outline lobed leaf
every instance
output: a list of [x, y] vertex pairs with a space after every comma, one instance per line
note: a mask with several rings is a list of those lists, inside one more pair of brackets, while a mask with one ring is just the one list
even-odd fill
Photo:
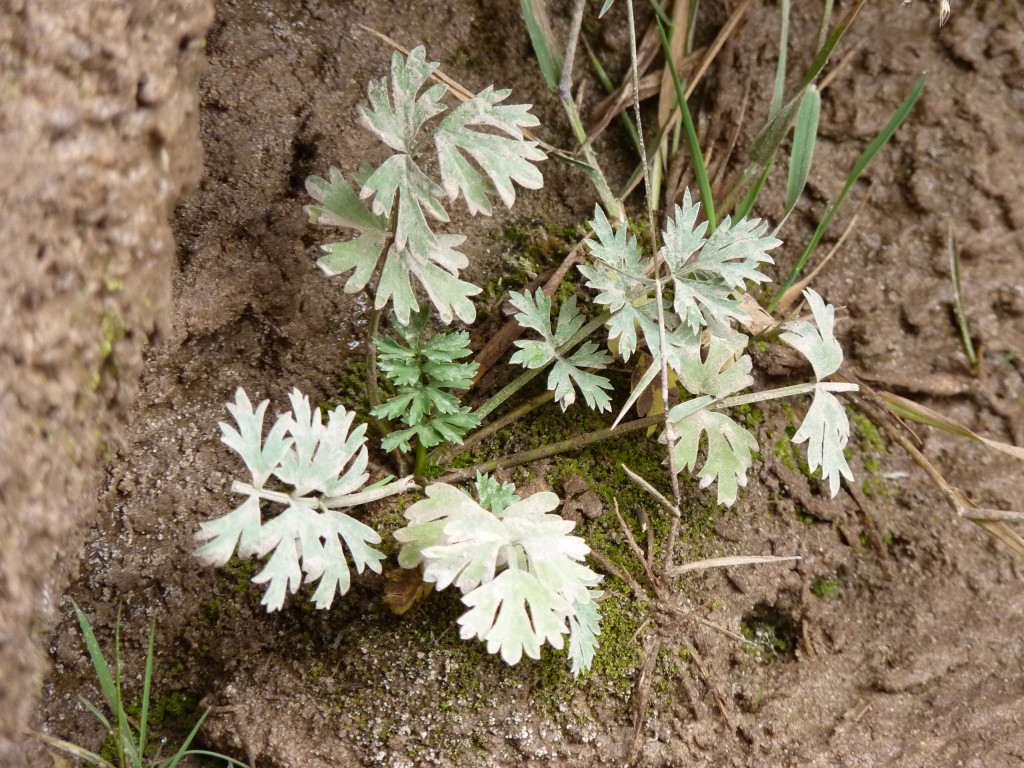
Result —
[[[455, 200], [460, 194], [465, 197], [470, 213], [492, 215], [489, 194], [496, 192], [506, 206], [511, 209], [515, 200], [514, 182], [527, 189], [539, 189], [543, 184], [541, 173], [532, 163], [546, 160], [546, 155], [535, 142], [524, 140], [522, 128], [539, 125], [537, 118], [529, 113], [530, 105], [500, 105], [510, 94], [510, 90], [497, 90], [490, 87], [460, 105], [442, 120], [434, 135], [443, 186], [449, 198]], [[489, 127], [506, 135], [471, 130], [473, 126]], [[483, 172], [487, 179], [466, 159], [466, 155], [472, 158]]]
[[[463, 639], [476, 637], [487, 642], [489, 653], [500, 652], [507, 663], [514, 664], [525, 654], [536, 659], [544, 642], [563, 648], [562, 636], [573, 630], [577, 642], [572, 651], [574, 674], [586, 669], [597, 645], [598, 620], [592, 600], [596, 593], [592, 589], [602, 578], [581, 563], [590, 549], [582, 539], [569, 535], [575, 524], [551, 513], [560, 504], [557, 495], [546, 491], [521, 499], [514, 495], [514, 486], [480, 475], [476, 480], [482, 503], [478, 503], [456, 487], [434, 483], [426, 488], [426, 498], [411, 506], [404, 514], [410, 523], [394, 535], [403, 546], [398, 560], [405, 569], [423, 564], [424, 581], [435, 582], [438, 590], [453, 584], [464, 593], [463, 602], [471, 609], [459, 619]], [[493, 504], [494, 513], [481, 504]]]
[[730, 507], [735, 501], [740, 487], [746, 485], [747, 471], [752, 463], [752, 453], [757, 450], [757, 442], [753, 435], [726, 415], [707, 408], [711, 401], [710, 395], [694, 401], [688, 401], [670, 410], [668, 417], [674, 427], [678, 440], [671, 449], [677, 468], [695, 469], [702, 434], [707, 433], [706, 459], [699, 473], [701, 487], [705, 488], [717, 480], [717, 502]]
[[808, 441], [808, 466], [812, 472], [821, 466], [822, 478], [828, 481], [831, 495], [834, 498], [840, 488], [840, 475], [849, 481], [853, 481], [853, 475], [844, 455], [844, 449], [847, 443], [850, 429], [847, 415], [842, 405], [834, 395], [819, 386], [815, 388], [814, 398], [802, 424], [791, 440], [795, 445]]
[[826, 304], [819, 294], [812, 289], [805, 289], [803, 293], [810, 308], [817, 327], [804, 320], [790, 321], [783, 326], [787, 330], [780, 334], [780, 338], [805, 356], [813, 367], [817, 380], [821, 381], [839, 369], [843, 359], [843, 350], [834, 335], [834, 324], [835, 312], [834, 307]]
[[[280, 416], [264, 443], [260, 433], [266, 400], [254, 411], [243, 389], [237, 390], [235, 403], [227, 405], [239, 425], [238, 431], [222, 423], [225, 442], [241, 454], [253, 473], [254, 485], [235, 483], [235, 491], [246, 494], [246, 500], [228, 515], [202, 523], [196, 539], [207, 542], [194, 553], [210, 565], [224, 565], [237, 548], [240, 557], [271, 557], [252, 581], [269, 585], [262, 601], [269, 611], [280, 610], [287, 594], [296, 592], [304, 580], [321, 581], [313, 597], [318, 608], [329, 607], [337, 593], [345, 594], [350, 586], [350, 572], [345, 547], [358, 573], [368, 567], [378, 572], [383, 555], [371, 546], [382, 541], [376, 532], [361, 522], [328, 506], [345, 506], [348, 498], [357, 493], [368, 480], [365, 424], [353, 428], [354, 414], [340, 407], [329, 414], [327, 424], [305, 396], [296, 389], [290, 394], [291, 412]], [[285, 510], [263, 523], [261, 499], [285, 505]], [[272, 475], [290, 490], [266, 491], [263, 487]]]
[[610, 342], [617, 340], [619, 353], [626, 362], [638, 346], [637, 329], [643, 326], [646, 336], [653, 331], [656, 337], [656, 307], [649, 295], [655, 281], [644, 276], [650, 260], [644, 257], [635, 238], [630, 235], [624, 225], [614, 232], [603, 210], [596, 205], [594, 217], [590, 223], [597, 240], [590, 238], [584, 240], [592, 255], [599, 263], [596, 267], [581, 265], [578, 269], [587, 279], [587, 286], [598, 292], [593, 301], [608, 308], [612, 315], [608, 325]]
[[541, 368], [554, 361], [554, 365], [548, 379], [548, 389], [552, 390], [563, 411], [575, 401], [577, 388], [590, 407], [600, 410], [610, 410], [610, 399], [606, 392], [612, 388], [607, 378], [588, 372], [583, 368], [604, 368], [612, 359], [592, 342], [585, 342], [572, 354], [567, 357], [559, 352], [559, 348], [567, 343], [582, 327], [584, 319], [577, 309], [575, 297], [570, 297], [561, 304], [556, 328], [552, 329], [550, 320], [551, 300], [539, 287], [535, 294], [510, 292], [510, 303], [519, 310], [515, 318], [523, 327], [533, 329], [542, 335], [543, 341], [519, 340], [514, 343], [519, 349], [509, 361], [531, 369]]

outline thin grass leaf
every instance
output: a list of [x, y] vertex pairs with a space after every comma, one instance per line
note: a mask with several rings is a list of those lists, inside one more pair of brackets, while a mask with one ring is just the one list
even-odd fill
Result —
[[[112, 712], [116, 712], [115, 707], [119, 699], [113, 677], [108, 666], [90, 623], [75, 601], [71, 600], [73, 605], [93, 667], [103, 695]], [[106, 718], [101, 718], [102, 723]]]
[[722, 557], [705, 559], [691, 562], [670, 569], [670, 576], [677, 576], [687, 572], [732, 566], [792, 561], [802, 559], [798, 556], [728, 556]]
[[735, 197], [747, 190], [745, 197], [749, 203], [741, 213], [739, 208], [734, 209], [736, 214], [746, 216], [752, 209], [760, 190], [751, 197], [748, 187], [754, 180], [761, 179], [761, 186], [773, 167], [779, 147], [796, 118], [805, 91], [817, 78], [827, 63], [834, 49], [859, 13], [866, 0], [858, 0], [839, 24], [829, 33], [812, 62], [804, 74], [794, 96], [765, 124], [753, 141], [750, 153], [751, 161], [739, 180], [727, 195], [721, 206], [723, 211], [732, 208]]
[[546, 6], [545, 0], [520, 0], [521, 8], [528, 32], [542, 75], [549, 90], [554, 91], [558, 88], [562, 65], [557, 42], [552, 32]]
[[65, 740], [56, 738], [44, 733], [37, 733], [36, 735], [51, 748], [62, 751], [91, 765], [98, 766], [101, 768], [118, 768], [102, 757], [86, 749]]
[[790, 9], [790, 0], [781, 0], [780, 6], [781, 24], [778, 61], [769, 112], [769, 119], [774, 118], [782, 107], [784, 92], [788, 53], [788, 40]]
[[143, 690], [140, 710], [138, 743], [140, 754], [145, 755], [146, 739], [153, 667], [155, 630], [155, 619], [151, 623], [143, 682]]
[[819, 120], [821, 99], [819, 91], [812, 84], [805, 93], [796, 120], [788, 179], [785, 211], [787, 215], [793, 210], [806, 184], [813, 157]]
[[981, 442], [990, 448], [1022, 460], [1024, 460], [1024, 448], [981, 436], [953, 420], [927, 407], [887, 391], [879, 391], [878, 394], [892, 412], [899, 416], [952, 434]]
[[860, 156], [851, 169], [841, 193], [835, 202], [829, 206], [806, 249], [790, 272], [786, 280], [769, 305], [768, 310], [773, 311], [781, 297], [800, 275], [812, 253], [817, 247], [847, 195], [867, 167], [882, 148], [892, 137], [905, 120], [921, 95], [928, 76], [924, 75], [919, 80], [910, 94], [895, 112], [888, 122]]
[[705, 209], [709, 231], [713, 232], [717, 225], [714, 203], [708, 173], [692, 116], [689, 110], [683, 87], [671, 57], [671, 45], [660, 17], [657, 21], [663, 52], [675, 87], [677, 101], [680, 109], [695, 177]]
[[[190, 754], [201, 754], [197, 752], [194, 753], [189, 751], [189, 747], [209, 713], [209, 709], [207, 709], [198, 720], [193, 727], [174, 755], [163, 764], [160, 768], [175, 768], [182, 758]], [[219, 758], [230, 760], [221, 755], [213, 753], [212, 756]]]

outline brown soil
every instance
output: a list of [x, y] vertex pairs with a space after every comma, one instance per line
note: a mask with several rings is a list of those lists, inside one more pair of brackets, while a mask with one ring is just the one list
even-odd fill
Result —
[[[549, 142], [569, 145], [563, 117], [534, 69], [516, 3], [494, 0], [392, 3], [270, 0], [251, 4], [222, 0], [206, 42], [209, 69], [200, 84], [205, 174], [174, 216], [178, 253], [170, 331], [150, 346], [123, 444], [108, 462], [95, 516], [84, 499], [92, 457], [73, 455], [81, 471], [69, 485], [36, 477], [64, 493], [49, 506], [81, 509], [72, 518], [35, 517], [42, 533], [4, 563], [22, 563], [40, 583], [54, 553], [73, 553], [83, 535], [78, 520], [92, 522], [71, 596], [84, 607], [108, 650], [120, 606], [128, 687], [137, 697], [142, 649], [151, 620], [157, 622], [155, 699], [165, 704], [164, 732], [180, 738], [172, 710], [212, 707], [202, 743], [260, 766], [621, 765], [634, 730], [634, 688], [651, 628], [672, 626], [612, 589], [604, 643], [591, 676], [574, 684], [557, 654], [510, 669], [455, 636], [458, 600], [441, 594], [400, 620], [382, 609], [382, 579], [371, 575], [327, 613], [292, 598], [280, 614], [264, 614], [245, 567], [208, 570], [191, 557], [198, 524], [227, 511], [238, 463], [217, 438], [224, 403], [239, 385], [280, 411], [292, 386], [322, 401], [334, 395], [365, 334], [364, 307], [314, 267], [323, 236], [303, 216], [305, 176], [380, 160], [382, 150], [355, 122], [367, 81], [385, 73], [391, 51], [358, 25], [373, 27], [410, 46], [421, 42], [446, 71], [474, 90], [495, 82], [534, 104]], [[703, 624], [680, 622], [653, 666], [650, 704], [640, 731], [642, 766], [1019, 766], [1024, 760], [1020, 702], [1024, 693], [1024, 563], [972, 525], [954, 517], [938, 491], [897, 446], [879, 445], [862, 423], [852, 463], [858, 479], [831, 501], [771, 449], [736, 506], [693, 525], [694, 554], [801, 554], [799, 565], [732, 569], [682, 581], [680, 597], [701, 619], [760, 640], [758, 653]], [[848, 168], [925, 70], [928, 89], [907, 123], [859, 185], [832, 232], [833, 241], [869, 190], [854, 233], [814, 286], [843, 312], [839, 333], [855, 370], [997, 439], [1024, 444], [1024, 277], [1019, 258], [1024, 220], [1024, 8], [1014, 3], [964, 3], [941, 31], [932, 4], [875, 1], [863, 11], [834, 61], [850, 56], [823, 96], [822, 129], [807, 197], [782, 232], [779, 275], [796, 260], [826, 202], [838, 194]], [[708, 75], [698, 106], [708, 143], [724, 148], [750, 89], [736, 167], [766, 111], [777, 46], [778, 8], [756, 2]], [[544, 164], [546, 187], [491, 220], [462, 220], [478, 280], [518, 268], [520, 242], [494, 234], [515, 230], [534, 243], [589, 216], [595, 197], [577, 170], [553, 160]], [[177, 182], [159, 192], [132, 187], [67, 204], [27, 167], [12, 230], [28, 242], [50, 224], [24, 201], [49, 205], [73, 233], [114, 207], [137, 213], [99, 230], [114, 243], [157, 237], [166, 208], [191, 171], [172, 151]], [[48, 646], [54, 671], [45, 686], [36, 727], [95, 749], [103, 737], [76, 697], [99, 698], [66, 600]], [[922, 448], [950, 481], [983, 507], [1012, 509], [1024, 495], [1019, 462], [960, 439], [921, 429]], [[12, 326], [3, 345], [24, 339], [93, 370], [85, 349], [97, 335], [76, 336], [104, 305], [92, 294], [86, 320], [54, 303], [37, 316], [52, 342]], [[147, 276], [131, 243], [112, 248], [113, 278], [154, 288], [123, 307], [126, 328], [145, 328], [167, 280]], [[951, 225], [962, 243], [967, 316], [983, 360], [980, 380], [969, 369], [953, 317], [946, 236]], [[4, 390], [4, 422], [23, 412], [82, 442], [96, 421], [91, 400], [68, 429], [65, 416]], [[31, 378], [17, 390], [67, 404], [83, 391], [59, 359], [25, 362], [4, 348], [19, 370], [62, 377], [53, 393]], [[188, 74], [180, 41], [202, 29], [203, 14], [182, 3], [179, 26], [149, 25], [152, 40], [175, 40], [162, 66]], [[623, 1], [608, 19], [585, 30], [613, 70], [624, 63]], [[50, 248], [57, 273], [32, 264], [53, 294], [61, 264], [90, 265], [108, 246], [83, 238], [81, 251]], [[809, 4], [795, 4], [793, 60], [804, 63], [817, 24]], [[613, 130], [597, 146], [617, 185], [628, 175], [625, 138]], [[29, 706], [34, 666], [4, 657], [0, 678], [30, 681], [0, 701]], [[109, 131], [93, 139], [125, 169], [136, 166], [133, 137]], [[34, 616], [14, 594], [2, 628], [25, 647]], [[118, 175], [73, 152], [53, 164], [80, 180]], [[131, 31], [90, 16], [81, 36], [123, 46]], [[10, 446], [24, 457], [3, 467], [47, 466], [24, 427]], [[785, 179], [776, 174], [757, 213], [778, 221]], [[549, 463], [516, 480], [558, 486], [560, 465]], [[787, 413], [776, 408], [760, 428], [764, 446], [786, 427]], [[37, 88], [41, 105], [100, 102]], [[29, 516], [0, 474], [6, 517]], [[81, 61], [78, 47], [46, 49], [46, 62]], [[710, 5], [702, 38], [712, 37], [725, 14]], [[118, 359], [117, 385], [133, 390], [136, 372]], [[40, 150], [27, 146], [3, 161], [13, 169]], [[190, 104], [185, 96], [167, 108], [184, 125]], [[39, 58], [22, 30], [17, 58]], [[384, 508], [371, 512], [386, 527], [396, 516]], [[4, 300], [20, 291], [4, 271]], [[690, 490], [695, 509], [707, 510], [706, 495]], [[2, 724], [9, 735], [26, 717], [16, 714]], [[584, 535], [601, 531], [601, 519], [581, 525]]]

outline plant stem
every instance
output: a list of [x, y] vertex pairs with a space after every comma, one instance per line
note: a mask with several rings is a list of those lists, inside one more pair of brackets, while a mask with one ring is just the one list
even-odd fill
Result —
[[286, 505], [297, 505], [312, 508], [319, 506], [332, 509], [350, 508], [375, 501], [410, 490], [416, 483], [414, 476], [408, 476], [392, 483], [359, 493], [342, 496], [320, 498], [309, 496], [293, 496], [287, 493], [260, 488], [240, 481], [233, 481], [232, 491], [240, 494], [255, 495], [262, 499]]
[[371, 408], [377, 408], [381, 403], [380, 392], [378, 380], [377, 357], [377, 347], [375, 339], [379, 332], [380, 320], [382, 311], [374, 307], [369, 313], [366, 365], [367, 398]]
[[613, 193], [601, 169], [596, 154], [587, 142], [586, 132], [572, 96], [572, 71], [577, 43], [579, 38], [585, 4], [585, 0], [576, 0], [571, 21], [558, 91], [559, 98], [565, 110], [575, 138], [580, 147], [589, 170], [589, 174], [603, 204], [612, 218], [621, 222], [625, 222], [625, 212], [621, 203]]
[[428, 462], [437, 465], [445, 465], [454, 457], [462, 454], [500, 430], [513, 423], [537, 408], [553, 400], [554, 395], [552, 391], [546, 391], [517, 407], [500, 418], [467, 437], [461, 444], [441, 446], [428, 456]]
[[427, 453], [426, 448], [421, 442], [417, 442], [414, 468], [413, 472], [414, 476], [424, 476], [427, 465]]
[[665, 414], [661, 413], [623, 424], [613, 429], [608, 428], [584, 434], [562, 441], [519, 453], [511, 456], [482, 463], [474, 466], [453, 471], [442, 477], [441, 482], [457, 482], [473, 477], [478, 472], [491, 472], [497, 469], [516, 466], [563, 453], [578, 450], [597, 442], [622, 436], [629, 433], [662, 423], [665, 419]]
[[[534, 378], [546, 369], [547, 364], [538, 368], [526, 370], [519, 376], [500, 390], [473, 413], [482, 421]], [[611, 313], [606, 311], [588, 323], [556, 351], [558, 356], [563, 354], [582, 342], [611, 318]]]
[[[680, 515], [681, 495], [674, 452], [675, 430], [671, 422], [666, 421], [665, 441], [666, 439], [669, 478], [676, 512], [672, 520], [666, 552], [666, 567], [670, 566], [674, 558], [674, 551]], [[633, 103], [642, 156], [646, 158], [639, 98], [639, 80], [634, 12], [632, 0], [627, 0], [627, 7], [633, 92]], [[666, 335], [663, 294], [661, 281], [656, 279], [655, 284], [660, 352], [660, 393], [664, 404], [669, 404], [669, 383], [667, 361], [668, 345]], [[661, 255], [657, 240], [657, 230], [653, 205], [655, 194], [652, 185], [649, 165], [645, 160], [643, 167], [651, 250], [654, 263], [654, 273], [657, 278], [661, 268]], [[673, 74], [680, 105], [685, 121], [689, 115], [683, 93], [671, 59], [671, 46], [667, 44], [662, 27], [659, 21], [666, 58]], [[702, 193], [707, 189], [708, 195], [704, 200], [710, 230], [714, 228], [714, 210], [705, 172], [703, 177], [705, 182]], [[704, 163], [699, 156], [699, 144], [695, 156], [692, 144], [691, 149], [695, 170]], [[688, 137], [692, 126], [692, 119], [686, 122]]]

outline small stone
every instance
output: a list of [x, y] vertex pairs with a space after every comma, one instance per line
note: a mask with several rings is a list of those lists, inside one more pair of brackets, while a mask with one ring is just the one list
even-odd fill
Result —
[[587, 482], [580, 476], [576, 474], [569, 474], [564, 477], [562, 483], [563, 492], [567, 498], [573, 497], [584, 493], [588, 488]]
[[600, 496], [594, 490], [588, 490], [580, 496], [577, 502], [582, 512], [585, 517], [592, 520], [601, 516], [604, 512], [604, 505]]

